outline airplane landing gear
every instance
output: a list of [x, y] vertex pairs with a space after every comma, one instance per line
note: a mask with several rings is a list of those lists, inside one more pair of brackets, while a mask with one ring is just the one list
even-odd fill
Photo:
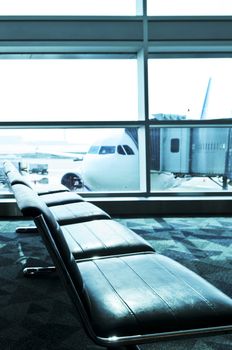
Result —
[[74, 191], [82, 189], [84, 186], [83, 182], [79, 174], [74, 173], [70, 172], [71, 173], [67, 173], [62, 177], [61, 182], [61, 184], [67, 187], [69, 190]]

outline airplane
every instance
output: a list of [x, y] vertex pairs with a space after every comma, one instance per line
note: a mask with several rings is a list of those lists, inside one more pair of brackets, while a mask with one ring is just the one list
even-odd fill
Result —
[[95, 141], [91, 146], [83, 158], [82, 176], [84, 184], [89, 190], [100, 191], [110, 190], [111, 191], [135, 191], [139, 189], [139, 157], [138, 148], [131, 136], [123, 129], [110, 131], [109, 135]]
[[[94, 142], [93, 143], [83, 158], [82, 174], [81, 175], [84, 186], [90, 191], [136, 191], [140, 190], [140, 171], [138, 141], [138, 137], [136, 128], [124, 128], [126, 129], [112, 130], [107, 137], [102, 137]], [[152, 172], [151, 176], [151, 180], [153, 184], [153, 190], [161, 190], [178, 185], [175, 176], [171, 173]]]

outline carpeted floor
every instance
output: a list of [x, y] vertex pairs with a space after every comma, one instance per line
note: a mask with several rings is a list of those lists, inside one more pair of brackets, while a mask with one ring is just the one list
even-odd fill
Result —
[[[0, 221], [0, 350], [89, 350], [100, 349], [87, 338], [77, 318], [70, 301], [58, 278], [53, 276], [30, 279], [23, 277], [22, 269], [25, 264], [30, 265], [47, 264], [51, 262], [50, 258], [39, 236], [32, 234], [15, 234], [15, 227], [25, 224], [30, 226], [31, 222], [7, 221]], [[150, 242], [158, 252], [175, 259], [196, 272], [213, 284], [232, 297], [232, 219], [226, 217], [212, 218], [167, 218], [154, 217], [156, 218], [118, 219]], [[205, 337], [143, 345], [141, 349], [172, 350], [226, 350], [232, 349], [232, 335], [225, 335]]]

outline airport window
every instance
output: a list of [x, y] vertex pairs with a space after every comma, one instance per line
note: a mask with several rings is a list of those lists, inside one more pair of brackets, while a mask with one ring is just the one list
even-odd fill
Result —
[[66, 0], [56, 0], [55, 2], [51, 0], [36, 0], [32, 1], [28, 0], [10, 0], [6, 1], [0, 1], [0, 11], [1, 15], [12, 15], [16, 16], [23, 15], [48, 15], [52, 16], [57, 15], [68, 16], [66, 15], [91, 16], [97, 16], [112, 15], [116, 16], [123, 15], [121, 16], [130, 15], [136, 15], [136, 0]]
[[[150, 135], [151, 153], [151, 187], [153, 191], [188, 192], [220, 192], [231, 191], [232, 175], [232, 166], [230, 154], [232, 148], [231, 127], [205, 127], [168, 127], [162, 128], [152, 127]], [[173, 138], [174, 134], [179, 137]], [[217, 144], [216, 148], [211, 146]]]
[[1, 121], [34, 121], [44, 122], [51, 121], [82, 121], [125, 120], [134, 120], [138, 119], [137, 86], [137, 63], [136, 58], [108, 59], [79, 59], [69, 55], [67, 59], [65, 55], [52, 58], [48, 55], [44, 55], [45, 60], [41, 54], [39, 59], [30, 54], [30, 59], [22, 55], [22, 59], [14, 59], [14, 54], [12, 59], [4, 59], [0, 60], [0, 90], [1, 100], [0, 109]]
[[149, 98], [150, 118], [157, 120], [206, 120], [232, 118], [231, 102], [232, 98], [232, 92], [230, 87], [232, 78], [232, 58], [179, 58], [173, 59], [149, 59]]
[[[128, 193], [140, 197], [173, 192], [180, 193], [230, 192], [231, 177], [230, 172], [230, 133], [232, 113], [231, 102], [232, 61], [230, 21], [226, 16], [216, 20], [212, 15], [231, 14], [228, 0], [220, 2], [220, 11], [217, 12], [216, 1], [189, 1], [187, 9], [186, 2], [178, 0], [76, 1], [72, 10], [69, 0], [62, 3], [67, 8], [61, 13], [66, 17], [58, 16], [62, 1], [56, 2], [56, 9], [51, 8], [48, 1], [33, 2], [34, 17], [29, 18], [32, 10], [31, 3], [22, 0], [21, 13], [16, 13], [18, 6], [13, 6], [14, 0], [1, 4], [0, 37], [0, 71], [1, 159], [10, 158], [18, 165], [28, 163], [27, 171], [31, 181], [38, 187], [55, 180], [64, 183], [72, 190], [115, 195], [124, 196]], [[8, 15], [21, 15], [26, 17], [7, 19]], [[3, 179], [1, 192], [8, 191]], [[93, 173], [88, 169], [100, 169], [99, 174]], [[116, 132], [122, 136], [113, 136]]]
[[232, 15], [232, 5], [230, 0], [187, 0], [189, 1], [183, 0], [147, 0], [148, 8], [148, 14], [154, 16], [193, 16], [222, 15]]
[[[97, 192], [111, 192], [140, 191], [140, 183], [139, 150], [130, 134], [133, 129], [121, 128], [55, 128], [38, 128], [0, 129], [0, 143], [1, 147], [0, 158], [0, 191], [1, 195], [6, 195], [9, 191], [8, 183], [3, 171], [3, 162], [8, 159], [15, 165], [17, 169], [22, 170], [24, 175], [31, 184], [38, 190], [49, 184], [57, 185], [62, 184], [66, 186], [72, 191], [84, 192], [85, 194], [89, 194]], [[117, 142], [124, 141], [130, 144], [129, 148], [133, 154], [129, 156]], [[121, 149], [124, 153], [124, 157], [119, 157], [115, 151]], [[110, 138], [112, 145], [108, 144]]]

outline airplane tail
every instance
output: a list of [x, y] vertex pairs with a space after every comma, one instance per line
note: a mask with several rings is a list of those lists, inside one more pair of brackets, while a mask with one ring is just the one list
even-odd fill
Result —
[[206, 119], [207, 115], [207, 110], [209, 98], [209, 95], [211, 87], [211, 82], [212, 80], [210, 76], [208, 83], [204, 99], [202, 109], [200, 118], [201, 120]]

